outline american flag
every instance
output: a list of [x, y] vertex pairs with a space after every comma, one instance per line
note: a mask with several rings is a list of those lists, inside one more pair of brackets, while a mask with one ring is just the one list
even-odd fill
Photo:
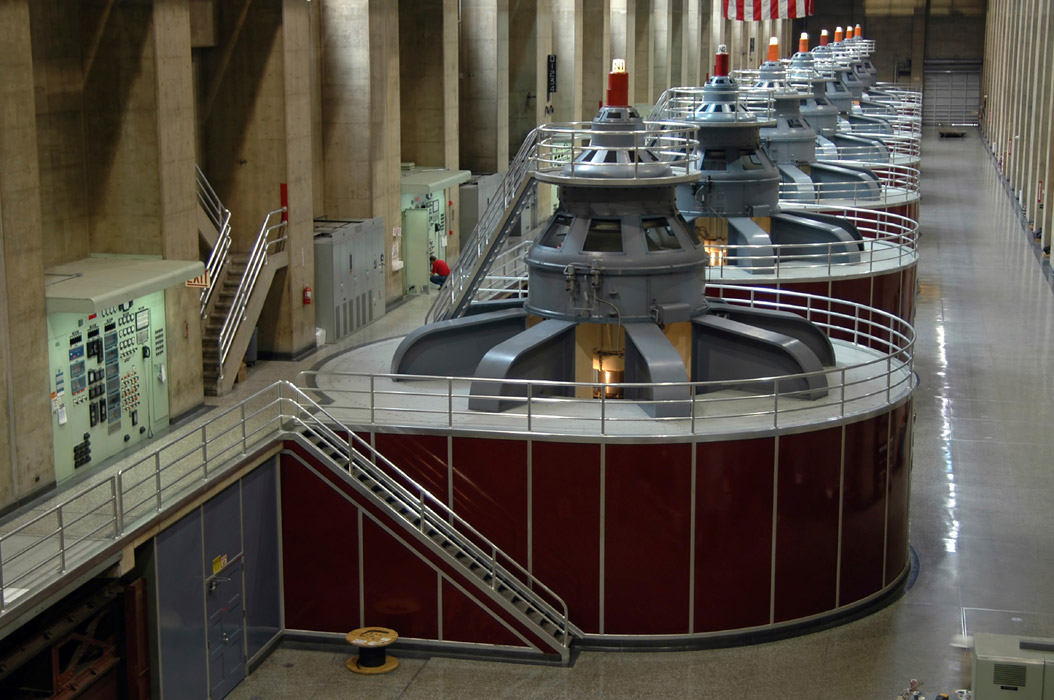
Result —
[[728, 19], [746, 21], [773, 19], [784, 19], [805, 17], [813, 14], [814, 0], [722, 0], [724, 7], [724, 16]]

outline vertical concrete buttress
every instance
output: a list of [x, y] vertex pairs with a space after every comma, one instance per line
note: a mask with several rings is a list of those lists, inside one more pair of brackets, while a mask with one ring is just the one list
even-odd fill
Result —
[[[195, 260], [199, 257], [198, 234], [196, 226], [197, 201], [195, 189], [194, 108], [189, 0], [155, 0], [152, 18], [156, 77], [156, 128], [157, 138], [161, 253], [165, 259]], [[168, 330], [168, 387], [170, 415], [176, 418], [203, 402], [199, 292], [181, 285], [165, 290], [166, 326]]]
[[6, 428], [0, 435], [0, 504], [6, 505], [54, 482], [53, 472], [46, 319], [44, 309], [43, 244], [29, 4], [31, 0], [6, 0], [0, 3], [0, 88], [0, 187], [0, 390], [0, 416], [6, 417]]
[[462, 167], [477, 172], [498, 172], [506, 170], [509, 162], [509, 0], [461, 0], [461, 75], [459, 99], [461, 121], [460, 160]]

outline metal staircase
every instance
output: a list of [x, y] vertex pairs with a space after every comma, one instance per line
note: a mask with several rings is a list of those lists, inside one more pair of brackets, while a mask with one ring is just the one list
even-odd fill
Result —
[[476, 226], [470, 239], [462, 248], [460, 256], [426, 316], [426, 323], [464, 316], [495, 257], [500, 253], [536, 185], [533, 175], [539, 132], [536, 128], [527, 135]]
[[[207, 220], [215, 228], [216, 238], [206, 265], [208, 284], [201, 292], [202, 345], [204, 388], [207, 395], [223, 395], [231, 390], [241, 361], [252, 339], [252, 335], [276, 271], [288, 265], [288, 257], [284, 250], [285, 207], [277, 209], [266, 214], [250, 253], [231, 253], [231, 213], [222, 203], [200, 168], [196, 168], [196, 180], [199, 202]], [[198, 223], [203, 237], [209, 239], [211, 232], [203, 221]]]
[[313, 456], [367, 499], [390, 515], [407, 536], [463, 574], [464, 582], [472, 584], [479, 593], [517, 619], [521, 628], [518, 633], [543, 653], [557, 656], [561, 664], [571, 663], [571, 643], [584, 635], [569, 622], [566, 603], [522, 566], [372, 447], [298, 391], [301, 409], [294, 422], [303, 445], [312, 447]]

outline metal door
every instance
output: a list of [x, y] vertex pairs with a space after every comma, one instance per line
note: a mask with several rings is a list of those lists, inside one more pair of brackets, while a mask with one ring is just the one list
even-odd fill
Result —
[[208, 625], [208, 640], [210, 697], [215, 700], [225, 697], [245, 676], [245, 659], [243, 600], [243, 562], [239, 559], [218, 571], [206, 580], [206, 594]]

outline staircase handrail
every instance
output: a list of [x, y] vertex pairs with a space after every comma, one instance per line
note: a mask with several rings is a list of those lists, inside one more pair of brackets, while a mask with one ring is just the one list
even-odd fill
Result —
[[199, 166], [195, 163], [195, 179], [198, 199], [203, 209], [219, 233], [205, 266], [207, 283], [199, 295], [201, 319], [205, 319], [209, 302], [216, 287], [222, 270], [226, 263], [231, 242], [231, 211], [225, 207]]
[[[545, 614], [561, 633], [560, 643], [566, 647], [571, 634], [567, 605], [559, 596], [523, 566], [357, 434], [290, 382], [283, 380], [282, 385], [293, 391], [298, 412], [293, 418], [310, 429], [316, 430], [325, 442], [347, 458], [347, 464], [328, 458], [354, 478], [354, 469], [362, 471], [389, 493], [377, 495], [383, 500], [385, 496], [393, 497], [410, 512], [409, 521], [419, 517], [419, 528], [425, 533], [430, 528], [442, 533], [492, 574], [492, 587], [500, 581], [523, 598], [529, 598], [536, 610]], [[539, 595], [538, 591], [551, 598], [552, 603]], [[325, 421], [318, 419], [319, 414], [325, 416]], [[341, 432], [349, 436], [343, 439]]]
[[533, 169], [534, 160], [533, 156], [538, 140], [538, 129], [532, 129], [524, 140], [500, 182], [495, 195], [490, 201], [476, 225], [470, 238], [462, 248], [460, 255], [445, 283], [440, 289], [436, 299], [426, 316], [426, 323], [444, 319], [458, 298], [476, 275], [478, 264], [490, 248], [492, 237], [500, 233], [496, 228], [507, 208], [512, 205], [525, 177], [529, 177]]
[[287, 222], [284, 218], [274, 225], [270, 223], [274, 216], [280, 216], [286, 213], [288, 207], [284, 206], [267, 213], [261, 226], [237, 289], [218, 337], [219, 350], [218, 361], [220, 378], [223, 378], [223, 367], [235, 336], [245, 316], [245, 310], [252, 295], [260, 269], [268, 262], [268, 238], [272, 231], [285, 227]]

